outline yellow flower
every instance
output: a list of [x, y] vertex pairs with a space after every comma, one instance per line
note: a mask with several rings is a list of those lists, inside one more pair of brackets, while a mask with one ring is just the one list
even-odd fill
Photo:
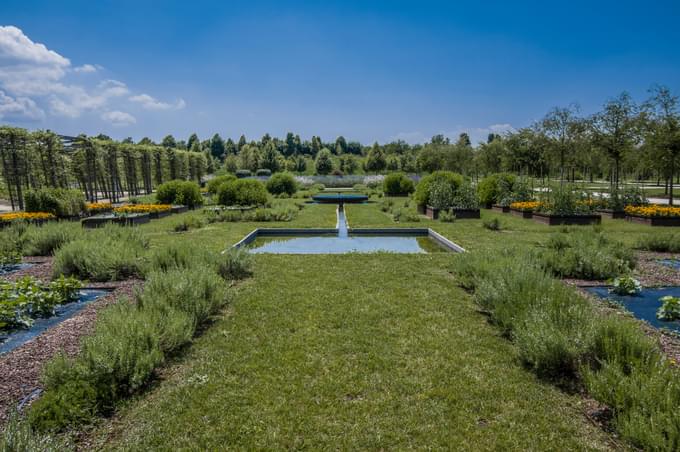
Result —
[[88, 203], [86, 204], [86, 208], [88, 211], [95, 212], [107, 211], [112, 209], [112, 204], [109, 202], [99, 202], [95, 203]]
[[657, 205], [650, 205], [646, 206], [626, 206], [625, 209], [626, 214], [634, 216], [651, 217], [680, 217], [680, 207], [676, 207]]
[[0, 214], [0, 221], [9, 222], [19, 220], [47, 220], [56, 218], [53, 214], [45, 212], [12, 212], [10, 213]]
[[163, 212], [171, 210], [172, 206], [165, 204], [137, 204], [135, 205], [128, 205], [117, 207], [113, 209], [114, 212], [120, 214], [142, 213]]
[[524, 202], [514, 202], [510, 204], [510, 208], [512, 209], [526, 211], [532, 211], [537, 209], [541, 204], [540, 202], [536, 201], [526, 201]]

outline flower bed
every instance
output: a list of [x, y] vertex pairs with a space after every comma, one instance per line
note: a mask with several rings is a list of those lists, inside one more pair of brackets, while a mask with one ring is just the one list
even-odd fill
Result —
[[531, 219], [533, 216], [533, 212], [541, 206], [541, 203], [536, 201], [525, 201], [521, 202], [517, 202], [511, 203], [509, 207], [512, 214], [527, 219]]
[[680, 226], [680, 207], [676, 207], [655, 205], [650, 205], [648, 206], [628, 206], [625, 208], [626, 220], [652, 226]]
[[87, 212], [91, 214], [98, 214], [112, 211], [113, 209], [111, 202], [96, 202], [94, 203], [87, 203], [86, 208]]
[[127, 226], [133, 226], [150, 222], [150, 215], [147, 213], [140, 213], [138, 214], [132, 214], [123, 216], [109, 215], [105, 215], [95, 216], [83, 219], [81, 222], [82, 227], [87, 228], [98, 228], [108, 223], [112, 223]]
[[151, 213], [170, 212], [173, 206], [168, 204], [131, 204], [114, 208], [113, 211], [114, 213], [119, 215], [139, 213]]
[[51, 220], [56, 219], [56, 216], [50, 213], [44, 212], [12, 212], [8, 213], [0, 214], [0, 227], [4, 227], [17, 221], [27, 221], [36, 224], [41, 224], [47, 221]]
[[601, 224], [601, 216], [597, 214], [584, 214], [562, 215], [534, 212], [532, 216], [532, 219], [537, 222], [549, 225], [586, 225]]

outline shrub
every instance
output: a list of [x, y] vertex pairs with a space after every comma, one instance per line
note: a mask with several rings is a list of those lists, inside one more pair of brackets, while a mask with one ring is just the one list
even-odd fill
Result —
[[246, 178], [251, 176], [252, 174], [250, 170], [244, 169], [240, 169], [236, 171], [235, 174], [237, 178]]
[[458, 209], [473, 210], [479, 208], [479, 203], [478, 199], [477, 194], [473, 187], [469, 184], [463, 183], [454, 194], [452, 200], [452, 207]]
[[568, 234], [556, 234], [551, 236], [546, 245], [547, 249], [541, 253], [541, 257], [547, 269], [555, 275], [560, 277], [593, 280], [609, 279], [628, 272], [635, 267], [636, 260], [634, 254], [622, 244], [607, 238], [604, 234], [592, 231], [579, 231]]
[[655, 232], [644, 235], [638, 242], [635, 247], [643, 250], [659, 252], [667, 252], [676, 253], [680, 252], [680, 233], [666, 232]]
[[70, 276], [97, 281], [121, 280], [133, 276], [140, 276], [142, 272], [141, 258], [148, 245], [147, 239], [136, 229], [112, 225], [108, 225], [103, 228], [90, 232], [81, 238], [67, 243], [57, 250], [53, 262], [53, 276]]
[[86, 203], [84, 194], [78, 189], [45, 188], [41, 189], [35, 189], [27, 191], [25, 195], [25, 210], [28, 212], [49, 212], [60, 218], [70, 217], [79, 215], [85, 211]]
[[416, 187], [415, 194], [415, 199], [418, 205], [427, 205], [430, 201], [430, 186], [436, 181], [446, 182], [450, 186], [452, 191], [454, 194], [463, 183], [463, 177], [459, 174], [447, 171], [436, 171], [431, 174], [422, 178]]
[[203, 198], [200, 191], [200, 188], [197, 183], [190, 181], [173, 180], [160, 185], [157, 190], [156, 195], [157, 201], [161, 204], [185, 205], [192, 208], [203, 204]]
[[25, 237], [24, 248], [24, 254], [30, 256], [45, 256], [52, 255], [59, 247], [76, 239], [82, 234], [77, 224], [65, 223], [49, 223], [39, 227], [35, 226], [30, 226], [27, 230]]
[[583, 215], [592, 213], [596, 204], [589, 195], [576, 187], [566, 185], [563, 187], [554, 187], [541, 193], [541, 201], [538, 207], [538, 211], [553, 215], [563, 215], [567, 216], [574, 215]]
[[265, 186], [260, 181], [253, 179], [240, 179], [225, 184], [220, 187], [218, 192], [219, 204], [228, 206], [235, 205], [241, 206], [264, 205], [267, 201], [267, 192]]
[[501, 222], [498, 218], [494, 218], [490, 220], [484, 220], [482, 224], [484, 228], [489, 230], [496, 231], [500, 231], [502, 228]]
[[10, 223], [10, 226], [0, 229], [0, 264], [11, 264], [20, 262], [22, 257], [22, 252], [25, 242], [25, 234], [28, 228], [28, 225], [22, 221]]
[[445, 222], [451, 223], [455, 222], [456, 218], [456, 215], [450, 210], [441, 210], [438, 217], [440, 221]]
[[271, 176], [272, 172], [270, 169], [260, 168], [262, 169], [257, 169], [256, 174], [256, 176], [261, 177], [267, 177]]
[[285, 173], [277, 173], [270, 178], [267, 182], [266, 187], [269, 192], [270, 193], [275, 195], [284, 194], [291, 196], [297, 191], [297, 184], [294, 178], [291, 174]]
[[219, 187], [223, 184], [234, 180], [237, 178], [233, 175], [229, 174], [227, 175], [217, 176], [210, 180], [207, 184], [207, 191], [213, 195], [217, 194]]
[[393, 173], [386, 176], [383, 182], [383, 189], [386, 195], [392, 196], [407, 195], [413, 192], [415, 188], [413, 181], [403, 173]]
[[442, 180], [436, 180], [430, 185], [428, 198], [430, 207], [443, 210], [451, 207], [454, 201], [454, 192], [450, 184]]
[[22, 421], [17, 412], [11, 412], [3, 431], [0, 434], [0, 451], [7, 452], [29, 452], [33, 451], [50, 452], [55, 452], [72, 449], [72, 445], [66, 444], [63, 440], [52, 435], [43, 435], [31, 428], [30, 423]]
[[483, 205], [494, 204], [499, 204], [502, 199], [507, 197], [513, 190], [515, 184], [516, 178], [513, 174], [503, 173], [498, 173], [496, 174], [492, 174], [482, 179], [477, 186], [477, 191], [479, 200]]
[[246, 278], [252, 274], [252, 255], [242, 248], [234, 248], [232, 247], [220, 255], [217, 262], [217, 268], [218, 274], [226, 280], [238, 280]]
[[196, 245], [188, 242], [176, 242], [169, 245], [156, 249], [151, 255], [149, 262], [149, 271], [169, 271], [179, 269], [185, 269], [189, 270], [204, 265], [210, 265], [211, 261], [209, 255], [201, 248], [197, 248]]
[[185, 232], [191, 229], [201, 229], [204, 225], [203, 219], [195, 215], [188, 215], [183, 217], [173, 225], [173, 232]]

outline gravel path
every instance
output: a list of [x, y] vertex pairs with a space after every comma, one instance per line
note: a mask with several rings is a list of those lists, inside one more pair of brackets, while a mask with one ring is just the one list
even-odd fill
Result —
[[[136, 287], [142, 284], [138, 279], [120, 282], [87, 284], [87, 288], [112, 288], [113, 292], [96, 300], [68, 319], [8, 353], [0, 356], [0, 426], [4, 424], [9, 413], [22, 402], [31, 401], [40, 394], [41, 387], [39, 379], [44, 364], [60, 351], [64, 351], [68, 356], [73, 356], [79, 351], [81, 339], [92, 332], [97, 314], [100, 310], [125, 296], [132, 296]], [[51, 271], [51, 258], [27, 258], [24, 262], [41, 262], [30, 268], [7, 275], [5, 279], [11, 280], [30, 275], [45, 281], [50, 279]]]

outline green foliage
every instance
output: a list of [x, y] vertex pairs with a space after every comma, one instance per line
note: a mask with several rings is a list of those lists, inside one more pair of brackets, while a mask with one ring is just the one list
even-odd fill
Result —
[[61, 277], [46, 285], [32, 277], [26, 276], [14, 282], [0, 282], [0, 331], [7, 329], [26, 328], [32, 325], [35, 318], [53, 316], [57, 305], [73, 301], [77, 298], [78, 290], [83, 286], [77, 279]]
[[25, 238], [25, 234], [28, 228], [27, 222], [13, 222], [12, 224], [4, 228], [0, 229], [0, 265], [14, 264], [20, 262], [22, 257], [22, 251], [24, 247]]
[[330, 151], [325, 148], [320, 150], [316, 158], [315, 165], [315, 170], [317, 174], [322, 175], [326, 175], [331, 173], [333, 169], [333, 164]]
[[454, 202], [454, 192], [450, 184], [442, 180], [435, 180], [430, 186], [428, 199], [429, 205], [436, 209], [444, 210], [450, 208]]
[[636, 248], [649, 251], [660, 252], [665, 252], [676, 253], [680, 252], [680, 233], [668, 232], [655, 232], [646, 234], [640, 239], [636, 245]]
[[453, 223], [456, 219], [456, 215], [451, 210], [445, 209], [446, 210], [441, 210], [439, 213], [438, 219], [443, 222], [449, 223]]
[[639, 293], [641, 290], [641, 285], [639, 281], [629, 276], [621, 276], [623, 277], [618, 277], [613, 280], [611, 292], [620, 295], [633, 295]]
[[26, 231], [24, 238], [24, 254], [30, 256], [48, 256], [53, 254], [57, 249], [65, 244], [70, 242], [81, 236], [80, 226], [76, 224], [59, 222], [57, 223], [50, 223], [40, 226], [30, 226]]
[[204, 226], [204, 222], [202, 218], [197, 215], [185, 215], [178, 221], [173, 225], [172, 230], [175, 232], [185, 232], [191, 229], [199, 229]]
[[566, 185], [563, 187], [553, 187], [541, 193], [541, 203], [537, 211], [554, 215], [561, 215], [566, 216], [591, 214], [596, 206], [596, 204], [589, 194], [575, 187]]
[[85, 211], [85, 196], [79, 189], [46, 188], [42, 189], [35, 189], [27, 191], [25, 195], [25, 210], [28, 212], [49, 212], [60, 218], [70, 217], [79, 215]]
[[291, 197], [297, 190], [297, 184], [294, 178], [291, 174], [285, 173], [278, 173], [274, 175], [267, 181], [266, 186], [267, 190], [272, 194], [276, 195], [285, 194]]
[[383, 185], [384, 193], [390, 196], [403, 195], [407, 195], [413, 192], [415, 189], [414, 183], [409, 177], [402, 173], [391, 173], [384, 178]]
[[243, 279], [252, 275], [252, 268], [253, 262], [252, 255], [242, 248], [234, 248], [232, 247], [220, 255], [217, 261], [217, 271], [219, 275], [226, 280], [238, 280]]
[[22, 420], [17, 412], [12, 411], [3, 430], [0, 434], [0, 451], [5, 452], [33, 452], [37, 451], [44, 452], [58, 452], [71, 449], [71, 445], [67, 444], [60, 438], [50, 435], [45, 435], [35, 431], [31, 427], [29, 423]]
[[267, 203], [268, 196], [267, 191], [263, 183], [254, 179], [240, 179], [221, 185], [218, 191], [219, 204], [229, 206], [246, 206], [263, 205]]
[[229, 174], [227, 175], [217, 176], [207, 182], [207, 191], [213, 195], [216, 195], [220, 186], [225, 183], [235, 180], [236, 178], [233, 174]]
[[210, 255], [201, 248], [197, 248], [194, 244], [184, 241], [179, 242], [174, 242], [166, 246], [156, 249], [151, 255], [148, 268], [148, 272], [161, 271], [167, 272], [173, 270], [191, 269], [199, 267], [203, 265], [211, 265], [211, 260]]
[[456, 209], [474, 210], [479, 208], [479, 203], [477, 193], [473, 187], [468, 183], [463, 183], [453, 195], [452, 200], [451, 206]]
[[200, 188], [196, 182], [177, 180], [173, 180], [160, 185], [157, 190], [156, 194], [156, 198], [159, 203], [164, 204], [185, 205], [192, 208], [203, 204], [203, 198], [200, 191]]
[[573, 232], [568, 234], [559, 233], [551, 235], [546, 245], [547, 249], [539, 254], [546, 267], [550, 271], [556, 276], [592, 280], [600, 280], [612, 278], [630, 271], [636, 264], [635, 256], [630, 249], [599, 232], [585, 230]]
[[493, 219], [483, 221], [482, 224], [484, 228], [493, 231], [499, 231], [503, 228], [502, 227], [501, 221], [497, 218], [493, 218]]
[[662, 305], [659, 309], [657, 313], [657, 318], [661, 320], [667, 321], [671, 321], [680, 320], [680, 297], [666, 296], [660, 298]]
[[463, 183], [463, 177], [459, 174], [447, 171], [436, 171], [431, 174], [422, 178], [416, 187], [416, 189], [414, 197], [418, 205], [431, 205], [430, 200], [431, 185], [437, 181], [447, 183], [454, 194]]
[[481, 203], [485, 205], [490, 204], [498, 204], [502, 198], [512, 191], [516, 179], [514, 175], [506, 173], [499, 173], [495, 174], [492, 174], [482, 179], [477, 186], [477, 192]]
[[120, 280], [133, 276], [140, 276], [142, 272], [142, 264], [141, 259], [148, 245], [148, 241], [136, 228], [127, 228], [111, 225], [89, 232], [81, 238], [66, 244], [57, 250], [53, 262], [53, 276], [75, 276], [81, 279], [87, 279], [98, 281]]

